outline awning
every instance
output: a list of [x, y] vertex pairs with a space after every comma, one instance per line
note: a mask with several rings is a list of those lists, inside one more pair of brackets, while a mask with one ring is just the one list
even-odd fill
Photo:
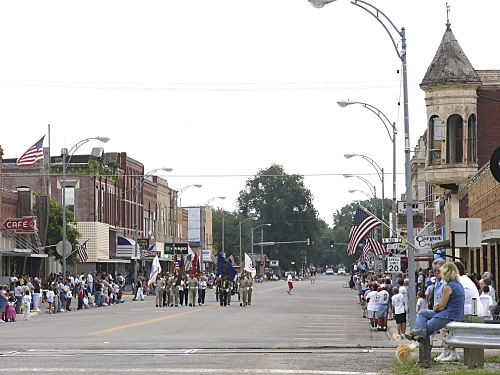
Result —
[[117, 249], [116, 256], [120, 258], [126, 258], [131, 259], [129, 258], [135, 257], [135, 240], [131, 239], [127, 237], [119, 236], [117, 236]]
[[128, 264], [132, 261], [129, 259], [98, 259], [96, 263], [112, 263], [119, 264], [117, 263], [123, 264]]
[[435, 243], [432, 247], [433, 251], [434, 249], [445, 248], [451, 248], [450, 240], [445, 240], [443, 241], [442, 241]]
[[500, 241], [500, 229], [490, 229], [492, 230], [483, 231], [482, 234], [482, 241], [485, 242], [496, 242]]
[[47, 258], [48, 256], [47, 254], [43, 253], [33, 253], [31, 249], [5, 249], [7, 250], [0, 251], [0, 256], [4, 257], [7, 256], [19, 257], [38, 258]]

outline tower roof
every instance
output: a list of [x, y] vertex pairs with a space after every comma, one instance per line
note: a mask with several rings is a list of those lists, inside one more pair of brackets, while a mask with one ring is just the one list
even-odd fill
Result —
[[452, 31], [448, 21], [446, 30], [444, 35], [432, 62], [428, 68], [421, 85], [444, 84], [448, 83], [452, 84], [461, 83], [480, 83], [481, 79], [466, 56], [456, 39]]

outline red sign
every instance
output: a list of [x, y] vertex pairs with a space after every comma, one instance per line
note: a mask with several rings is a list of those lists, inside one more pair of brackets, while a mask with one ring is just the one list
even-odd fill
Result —
[[19, 233], [32, 233], [36, 232], [36, 217], [32, 216], [24, 216], [21, 218], [9, 218], [5, 220], [2, 224], [4, 228], [8, 230], [12, 230]]

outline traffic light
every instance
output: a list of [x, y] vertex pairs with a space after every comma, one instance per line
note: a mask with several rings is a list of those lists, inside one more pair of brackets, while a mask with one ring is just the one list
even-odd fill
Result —
[[334, 240], [330, 239], [329, 244], [330, 242], [330, 248], [333, 249], [334, 247]]

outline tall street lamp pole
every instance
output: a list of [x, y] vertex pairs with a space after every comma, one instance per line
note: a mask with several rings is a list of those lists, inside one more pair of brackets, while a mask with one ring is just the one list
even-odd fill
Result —
[[[344, 174], [343, 176], [346, 178], [353, 178], [353, 177], [358, 179], [365, 183], [369, 188], [371, 193], [373, 194], [373, 200], [374, 214], [378, 219], [378, 208], [377, 201], [376, 186], [372, 184], [365, 178], [361, 176], [356, 175]], [[375, 228], [375, 235], [374, 237], [377, 242], [378, 240], [378, 228]]]
[[373, 205], [373, 198], [374, 199], [373, 195], [368, 194], [367, 192], [362, 190], [355, 189], [353, 190], [348, 190], [349, 193], [354, 193], [358, 192], [363, 194], [364, 195], [371, 201], [372, 201], [370, 204], [372, 208], [372, 211], [375, 215], [375, 207]]
[[205, 237], [206, 233], [205, 229], [206, 219], [204, 222], [202, 213], [203, 214], [208, 204], [216, 199], [221, 199], [223, 200], [227, 198], [224, 196], [217, 196], [212, 198], [205, 202], [204, 206], [200, 206], [200, 253], [199, 257], [200, 267], [200, 272], [203, 272], [204, 269], [203, 264], [203, 248], [205, 245]]
[[252, 217], [250, 217], [243, 220], [239, 221], [239, 255], [240, 269], [240, 274], [242, 271], [241, 265], [245, 263], [242, 260], [242, 224], [248, 220], [258, 220], [258, 217], [256, 216]]
[[143, 176], [138, 179], [136, 184], [135, 205], [135, 236], [134, 241], [135, 239], [134, 252], [134, 273], [133, 271], [134, 288], [136, 288], [137, 282], [137, 267], [138, 253], [139, 219], [139, 201], [141, 186], [147, 176], [149, 176], [158, 171], [163, 170], [169, 172], [173, 170], [172, 168], [158, 168], [150, 171]]
[[191, 184], [180, 188], [178, 192], [174, 191], [173, 209], [172, 216], [172, 252], [173, 260], [174, 268], [173, 266], [172, 273], [176, 272], [175, 271], [175, 263], [177, 260], [176, 247], [175, 249], [176, 244], [177, 224], [176, 220], [177, 218], [177, 200], [178, 198], [182, 193], [183, 192], [190, 187], [195, 187], [200, 188], [203, 186], [200, 184]]
[[[382, 222], [384, 222], [385, 216], [385, 199], [384, 176], [384, 169], [377, 163], [371, 158], [365, 155], [353, 153], [354, 154], [345, 154], [344, 157], [348, 159], [349, 159], [356, 156], [360, 157], [369, 162], [375, 169], [379, 178], [381, 181], [382, 188], [381, 192], [382, 198], [381, 210], [382, 210], [381, 218]], [[382, 225], [381, 230], [381, 235], [383, 239], [384, 237], [384, 225]]]
[[345, 107], [352, 104], [358, 104], [369, 110], [373, 113], [380, 119], [384, 126], [387, 132], [392, 143], [393, 148], [392, 179], [392, 196], [391, 219], [391, 237], [396, 237], [397, 233], [396, 232], [397, 225], [396, 216], [396, 140], [397, 130], [394, 122], [391, 123], [385, 114], [377, 108], [369, 104], [361, 102], [351, 101], [338, 101], [337, 104], [342, 107]]
[[[414, 246], [413, 219], [413, 210], [412, 191], [410, 150], [409, 129], [408, 89], [407, 70], [406, 36], [404, 27], [399, 30], [394, 24], [384, 13], [374, 6], [367, 2], [362, 0], [352, 0], [351, 3], [359, 7], [370, 14], [384, 27], [392, 42], [398, 57], [402, 61], [403, 84], [404, 108], [405, 164], [406, 199], [407, 211], [408, 271], [410, 286], [408, 293], [409, 299], [409, 324], [413, 328], [416, 320], [416, 296], [415, 273]], [[307, 0], [315, 7], [321, 8], [325, 5], [336, 0]], [[398, 48], [397, 38], [401, 38], [401, 52]]]
[[[268, 223], [264, 223], [251, 229], [251, 255], [252, 263], [254, 260], [254, 245], [253, 236], [254, 230], [259, 228], [263, 228], [264, 226], [271, 227], [272, 224]], [[261, 229], [261, 243], [262, 241], [263, 229]], [[261, 247], [262, 249], [262, 244]]]
[[97, 140], [101, 142], [105, 143], [109, 141], [109, 137], [92, 137], [81, 140], [74, 145], [68, 150], [67, 148], [62, 148], [61, 152], [62, 156], [62, 220], [62, 258], [63, 278], [66, 278], [66, 269], [67, 247], [67, 230], [66, 207], [66, 175], [67, 167], [70, 162], [71, 158], [78, 148], [92, 140]]

